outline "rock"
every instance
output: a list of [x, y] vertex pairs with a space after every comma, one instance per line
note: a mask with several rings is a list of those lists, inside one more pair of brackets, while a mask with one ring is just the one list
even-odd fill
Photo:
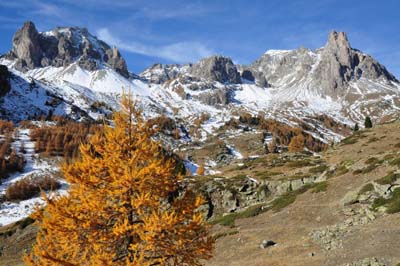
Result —
[[223, 105], [228, 104], [228, 97], [226, 89], [222, 88], [221, 89], [217, 89], [210, 91], [200, 93], [192, 97], [199, 99], [202, 103], [213, 106], [219, 105]]
[[276, 244], [274, 241], [270, 240], [263, 240], [261, 244], [260, 243], [260, 248], [264, 249], [272, 246], [275, 246]]
[[341, 204], [344, 206], [350, 205], [355, 203], [358, 202], [358, 191], [349, 191], [344, 197], [341, 201]]
[[390, 189], [391, 185], [389, 184], [387, 184], [381, 185], [375, 182], [373, 183], [375, 192], [381, 197], [388, 197], [390, 193]]
[[33, 23], [29, 21], [24, 23], [23, 27], [14, 34], [12, 50], [5, 56], [10, 59], [15, 59], [16, 63], [15, 66], [18, 70], [23, 71], [39, 67], [54, 66], [56, 67], [67, 66], [77, 61], [80, 66], [85, 69], [91, 71], [100, 69], [100, 63], [108, 64], [112, 69], [128, 79], [129, 75], [125, 61], [122, 57], [117, 48], [112, 49], [105, 43], [99, 40], [88, 32], [85, 28], [72, 27], [64, 28], [57, 28], [50, 32], [43, 33], [39, 33]]
[[35, 26], [31, 21], [26, 21], [23, 25], [21, 29], [20, 29], [14, 34], [13, 41], [12, 53], [20, 60], [19, 64], [20, 68], [25, 66], [30, 69], [40, 66], [41, 61], [43, 52], [41, 48], [40, 41], [40, 36]]
[[302, 180], [303, 179], [295, 179], [297, 180], [292, 180], [290, 181], [291, 187], [292, 190], [296, 190], [299, 189], [304, 186], [304, 184]]
[[289, 181], [282, 181], [276, 188], [276, 194], [279, 195], [277, 196], [282, 195], [290, 191], [291, 189], [291, 182]]
[[235, 192], [231, 190], [225, 190], [227, 191], [223, 191], [223, 208], [229, 212], [233, 212], [237, 209], [239, 205], [237, 192]]
[[211, 81], [217, 81], [223, 83], [241, 84], [240, 74], [230, 58], [225, 57], [221, 56], [213, 56], [208, 58], [203, 59], [199, 62], [193, 65], [190, 70], [190, 74], [196, 77]]
[[251, 82], [255, 81], [255, 78], [252, 73], [251, 70], [246, 69], [244, 70], [243, 70], [241, 74], [241, 78], [249, 81], [253, 81]]
[[180, 73], [183, 72], [183, 68], [186, 68], [175, 64], [168, 65], [164, 64], [154, 64], [149, 68], [143, 71], [139, 76], [147, 80], [152, 83], [161, 84], [167, 81], [177, 78]]

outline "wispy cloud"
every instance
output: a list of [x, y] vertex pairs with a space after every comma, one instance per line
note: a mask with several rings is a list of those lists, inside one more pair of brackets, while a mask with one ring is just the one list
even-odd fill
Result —
[[199, 60], [199, 59], [213, 54], [214, 52], [203, 44], [198, 42], [190, 41], [178, 42], [162, 46], [146, 45], [138, 42], [132, 41], [128, 42], [121, 40], [117, 37], [113, 36], [110, 31], [106, 28], [102, 28], [97, 31], [98, 38], [112, 45], [116, 46], [122, 50], [129, 52], [148, 56], [157, 57], [173, 61], [179, 63], [193, 62]]

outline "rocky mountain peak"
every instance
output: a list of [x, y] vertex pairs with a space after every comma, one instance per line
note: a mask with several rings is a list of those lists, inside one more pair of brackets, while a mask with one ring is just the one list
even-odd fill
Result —
[[325, 46], [324, 51], [324, 55], [327, 56], [336, 57], [339, 63], [344, 66], [349, 67], [354, 67], [354, 66], [356, 62], [354, 62], [354, 55], [352, 52], [352, 50], [346, 34], [345, 32], [340, 32], [332, 31], [329, 35], [328, 40]]
[[370, 56], [363, 53], [358, 50], [351, 48], [346, 33], [333, 31], [329, 35], [328, 40], [321, 54], [321, 59], [313, 74], [314, 84], [320, 87], [327, 93], [333, 89], [335, 92], [340, 94], [340, 92], [335, 89], [342, 89], [348, 86], [349, 81], [353, 80], [357, 80], [363, 77], [372, 80], [382, 79], [388, 82], [391, 81], [397, 81], [395, 77], [386, 70], [387, 69]]
[[129, 75], [125, 61], [119, 52], [117, 48], [112, 48], [105, 43], [89, 33], [86, 28], [72, 27], [58, 27], [51, 31], [40, 33], [37, 30], [33, 22], [27, 21], [15, 34], [13, 40], [13, 47], [7, 57], [16, 61], [15, 68], [24, 71], [39, 67], [53, 66], [58, 67], [67, 66], [75, 62], [85, 69], [91, 71], [99, 69], [103, 63], [107, 64], [117, 72], [125, 77], [129, 77]]
[[40, 55], [43, 53], [39, 44], [40, 42], [40, 36], [33, 22], [28, 21], [23, 24], [22, 28], [18, 30], [15, 34], [13, 38], [13, 44], [12, 53], [18, 58], [22, 60], [21, 64], [29, 68], [33, 68], [40, 65]]
[[212, 81], [217, 81], [223, 83], [232, 83], [236, 84], [241, 83], [240, 75], [236, 67], [232, 61], [231, 58], [218, 55], [215, 55], [210, 57], [203, 59], [198, 62], [191, 67], [190, 74], [197, 77]]

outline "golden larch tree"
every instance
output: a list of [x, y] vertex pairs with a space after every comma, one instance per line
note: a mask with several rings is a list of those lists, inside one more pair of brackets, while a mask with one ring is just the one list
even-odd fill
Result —
[[288, 146], [289, 153], [290, 152], [299, 152], [304, 151], [304, 145], [305, 139], [303, 135], [301, 134], [298, 135], [293, 137], [290, 142]]
[[175, 162], [164, 155], [159, 143], [152, 140], [154, 130], [148, 127], [141, 114], [130, 100], [130, 95], [122, 99], [122, 110], [114, 115], [114, 127], [106, 126], [90, 138], [88, 144], [80, 146], [81, 157], [70, 164], [63, 164], [62, 171], [66, 180], [71, 184], [68, 195], [46, 198], [47, 206], [43, 211], [37, 211], [34, 216], [39, 226], [39, 231], [32, 252], [23, 258], [27, 265], [53, 266], [58, 265], [78, 266], [95, 265], [167, 266], [172, 265], [201, 265], [201, 260], [210, 259], [214, 242], [204, 216], [198, 209], [203, 203], [202, 199], [189, 190], [182, 190], [179, 183], [182, 177], [174, 174]]

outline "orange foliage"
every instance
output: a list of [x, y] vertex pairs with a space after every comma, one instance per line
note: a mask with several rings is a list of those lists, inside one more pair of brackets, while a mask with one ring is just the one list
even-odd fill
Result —
[[198, 209], [203, 203], [202, 198], [197, 197], [189, 189], [178, 194], [181, 176], [175, 174], [175, 162], [165, 156], [159, 144], [150, 138], [154, 133], [144, 121], [141, 115], [128, 100], [124, 98], [122, 111], [114, 115], [114, 128], [106, 127], [90, 138], [89, 143], [80, 146], [81, 158], [70, 164], [65, 164], [62, 168], [65, 178], [71, 185], [68, 195], [51, 199], [47, 198], [47, 206], [43, 213], [39, 211], [33, 217], [38, 220], [39, 230], [33, 252], [24, 258], [27, 265], [77, 265], [81, 266], [92, 265], [128, 265], [132, 266], [169, 265], [201, 265], [200, 260], [210, 258], [213, 244], [204, 216]]
[[301, 134], [292, 138], [290, 143], [288, 147], [289, 152], [299, 152], [304, 151], [304, 145], [305, 139], [303, 135]]
[[35, 151], [39, 153], [45, 152], [48, 155], [58, 155], [63, 156], [66, 158], [75, 158], [78, 154], [78, 148], [81, 143], [86, 141], [89, 134], [93, 134], [100, 126], [86, 123], [79, 123], [59, 118], [57, 118], [57, 125], [53, 126], [43, 126], [39, 128], [33, 128], [30, 132], [30, 136], [31, 140], [35, 141]]

